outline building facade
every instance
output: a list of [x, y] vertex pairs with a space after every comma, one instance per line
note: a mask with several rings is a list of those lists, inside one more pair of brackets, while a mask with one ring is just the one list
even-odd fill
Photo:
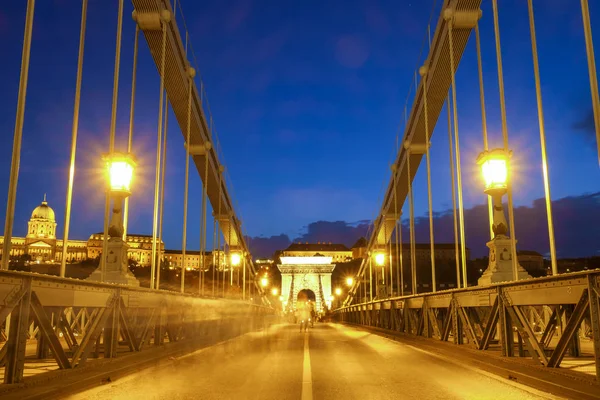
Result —
[[[30, 261], [40, 263], [53, 263], [62, 261], [63, 239], [57, 239], [56, 234], [57, 225], [54, 211], [48, 204], [45, 194], [42, 203], [34, 209], [28, 222], [27, 236], [23, 237], [12, 237], [10, 251], [11, 258], [26, 255], [32, 256]], [[66, 257], [67, 263], [77, 263], [89, 259], [94, 259], [101, 256], [104, 236], [101, 232], [93, 234], [86, 240], [68, 240]], [[147, 267], [151, 266], [152, 242], [152, 235], [130, 234], [126, 239], [128, 247], [128, 258], [142, 267]], [[181, 250], [165, 250], [163, 242], [161, 240], [158, 250], [163, 259], [170, 267], [181, 268], [183, 258]], [[187, 250], [186, 255], [186, 268], [199, 270], [200, 262], [199, 252]], [[207, 267], [212, 264], [212, 252], [205, 252], [205, 262]], [[0, 256], [2, 256], [2, 248], [4, 241], [4, 237], [0, 235]]]

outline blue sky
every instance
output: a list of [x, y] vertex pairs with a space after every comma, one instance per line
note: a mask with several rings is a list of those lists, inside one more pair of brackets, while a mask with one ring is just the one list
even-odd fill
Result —
[[[431, 1], [297, 1], [243, 0], [198, 2], [183, 0], [182, 5], [192, 44], [208, 96], [234, 196], [247, 233], [252, 236], [287, 234], [291, 239], [305, 234], [307, 225], [318, 220], [355, 222], [373, 218], [378, 210], [395, 150], [397, 126], [403, 123], [404, 104], [424, 55], [419, 56], [432, 6]], [[14, 233], [23, 236], [29, 214], [47, 192], [62, 233], [80, 19], [79, 2], [74, 0], [37, 1]], [[580, 7], [571, 0], [536, 0], [536, 20], [553, 199], [599, 191], [598, 162], [593, 133], [586, 121], [592, 109]], [[107, 150], [113, 78], [117, 1], [90, 0], [86, 41], [74, 201], [71, 238], [85, 238], [102, 228], [103, 200], [100, 155]], [[500, 20], [510, 146], [515, 151], [515, 203], [526, 207], [543, 195], [539, 139], [526, 1], [500, 0]], [[159, 90], [159, 78], [146, 45], [141, 40], [133, 149], [141, 161], [132, 199], [131, 231], [151, 234], [154, 168]], [[0, 64], [0, 173], [0, 199], [7, 195], [26, 2], [4, 2], [0, 7], [0, 50], [5, 61]], [[459, 127], [466, 209], [485, 202], [475, 159], [482, 148], [481, 121], [474, 35], [457, 71]], [[170, 115], [164, 240], [171, 249], [181, 247], [184, 162], [183, 137]], [[483, 1], [481, 27], [487, 116], [491, 145], [502, 145], [491, 2]], [[134, 28], [131, 18], [132, 5], [126, 1], [125, 6], [117, 127], [118, 145], [124, 149], [128, 126]], [[437, 212], [451, 208], [445, 109], [432, 139], [433, 208]], [[199, 248], [201, 184], [196, 171], [191, 172], [188, 247]], [[427, 213], [426, 173], [421, 167], [415, 182], [416, 215]], [[600, 5], [590, 2], [593, 29], [600, 21]], [[434, 30], [441, 2], [438, 0], [432, 24]]]

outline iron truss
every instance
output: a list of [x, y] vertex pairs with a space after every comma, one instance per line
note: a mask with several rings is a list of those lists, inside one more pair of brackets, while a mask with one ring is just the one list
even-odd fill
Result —
[[340, 322], [380, 328], [407, 334], [467, 345], [479, 350], [500, 350], [503, 356], [529, 357], [546, 367], [559, 367], [565, 356], [582, 357], [580, 336], [586, 336], [591, 339], [597, 379], [600, 379], [600, 328], [599, 305], [600, 287], [599, 283], [600, 271], [584, 272], [504, 283], [486, 287], [475, 287], [387, 299], [339, 308], [333, 317]]
[[[53, 359], [59, 369], [71, 369], [85, 364], [89, 358], [112, 358], [123, 352], [137, 352], [169, 342], [189, 341], [205, 338], [214, 333], [219, 337], [232, 337], [261, 327], [264, 316], [272, 313], [272, 309], [240, 301], [203, 298], [172, 292], [89, 282], [21, 272], [0, 271], [0, 346], [0, 365], [4, 367], [4, 384], [21, 383], [28, 361]], [[28, 344], [35, 347], [35, 356], [25, 354]]]

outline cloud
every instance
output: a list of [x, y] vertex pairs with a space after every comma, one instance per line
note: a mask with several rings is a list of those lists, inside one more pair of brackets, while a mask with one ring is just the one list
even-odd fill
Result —
[[279, 235], [267, 237], [246, 237], [250, 251], [254, 258], [267, 258], [272, 257], [275, 251], [287, 248], [291, 243], [291, 242], [288, 236], [284, 234]]
[[329, 242], [338, 244], [340, 243], [350, 247], [362, 236], [366, 236], [370, 223], [369, 221], [361, 221], [355, 224], [350, 223], [343, 221], [317, 221], [308, 225], [304, 234], [294, 239], [294, 242], [306, 242], [310, 243], [321, 242]]
[[[598, 255], [600, 248], [600, 244], [597, 239], [600, 235], [600, 192], [597, 193], [566, 197], [552, 202], [552, 206], [557, 254], [558, 258], [585, 257]], [[519, 206], [514, 209], [517, 249], [522, 250], [533, 250], [549, 256], [549, 239], [547, 225], [545, 200], [541, 198], [533, 201], [532, 206]], [[470, 250], [472, 258], [480, 257], [488, 255], [488, 250], [485, 244], [489, 239], [489, 234], [487, 205], [478, 205], [465, 210], [465, 231], [466, 243]], [[434, 220], [435, 243], [454, 243], [452, 210], [448, 210], [439, 214]], [[415, 236], [417, 242], [429, 242], [428, 217], [420, 217], [415, 219]], [[408, 240], [408, 220], [403, 223], [403, 239]]]
[[591, 107], [580, 119], [574, 122], [572, 126], [575, 130], [580, 132], [589, 138], [595, 138], [595, 127], [593, 111]]
[[[558, 258], [567, 258], [597, 256], [600, 251], [600, 192], [567, 197], [553, 201], [553, 209], [556, 245]], [[531, 206], [519, 206], [514, 209], [517, 246], [518, 250], [533, 250], [549, 256], [549, 242], [547, 226], [545, 200], [541, 198], [535, 200]], [[371, 222], [367, 220], [352, 223], [341, 221], [319, 221], [308, 224], [302, 234], [294, 238], [293, 242], [324, 242], [341, 243], [350, 247], [361, 237], [366, 237]], [[487, 256], [488, 250], [486, 246], [489, 236], [487, 205], [478, 205], [465, 210], [465, 231], [466, 243], [472, 258]], [[270, 257], [275, 251], [286, 248], [291, 242], [288, 236], [283, 234], [278, 236], [250, 238], [251, 251], [255, 257]], [[454, 243], [454, 233], [453, 214], [451, 210], [434, 213], [434, 239], [436, 243]], [[419, 243], [429, 243], [429, 221], [427, 216], [415, 217], [415, 240]], [[402, 228], [403, 241], [408, 244], [409, 238], [408, 220], [404, 218]]]

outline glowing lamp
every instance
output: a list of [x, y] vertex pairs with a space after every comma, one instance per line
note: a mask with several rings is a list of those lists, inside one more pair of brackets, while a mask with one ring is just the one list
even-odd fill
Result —
[[339, 296], [343, 293], [342, 292], [341, 288], [336, 288], [335, 290], [335, 294], [338, 296]]
[[261, 284], [264, 288], [265, 287], [268, 285], [268, 278], [264, 277], [261, 280]]
[[385, 254], [383, 253], [376, 253], [374, 257], [377, 266], [383, 266], [385, 262]]
[[508, 178], [508, 163], [511, 153], [507, 152], [502, 149], [494, 149], [494, 150], [482, 152], [479, 156], [476, 162], [481, 165], [482, 173], [484, 178], [485, 186], [484, 192], [490, 194], [490, 192], [495, 193], [503, 193], [507, 190]]
[[131, 184], [133, 176], [133, 171], [137, 164], [131, 154], [114, 152], [105, 156], [104, 160], [106, 163], [109, 180], [109, 189], [111, 193], [127, 196], [131, 194]]
[[235, 266], [239, 266], [241, 262], [241, 255], [238, 253], [232, 253], [231, 256], [231, 263], [235, 268]]
[[352, 286], [354, 282], [354, 279], [351, 277], [347, 277], [346, 280], [346, 285], [348, 286]]
[[278, 290], [277, 288], [273, 288], [271, 292], [273, 296], [277, 296], [278, 294]]

